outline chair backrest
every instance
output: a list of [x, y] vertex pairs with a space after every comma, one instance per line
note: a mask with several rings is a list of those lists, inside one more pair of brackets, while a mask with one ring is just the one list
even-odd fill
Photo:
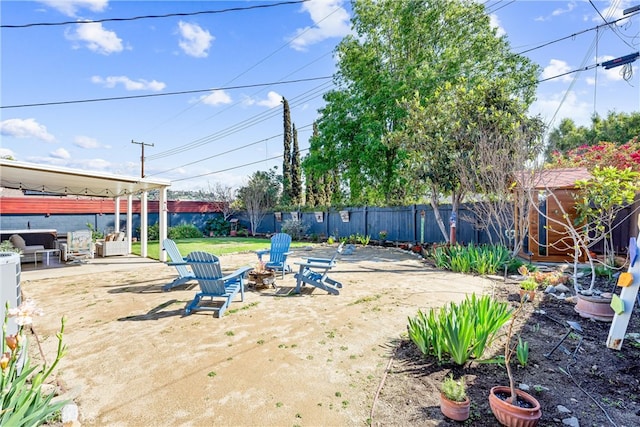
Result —
[[223, 276], [218, 257], [210, 253], [201, 251], [195, 251], [188, 254], [185, 260], [190, 266], [197, 281], [203, 293], [211, 295], [224, 295], [226, 291], [224, 283], [220, 278]]
[[342, 253], [344, 248], [344, 242], [341, 242], [338, 247], [331, 260], [332, 265], [335, 261], [338, 255]]
[[285, 233], [275, 233], [271, 238], [271, 246], [269, 254], [270, 260], [269, 258], [270, 263], [280, 264], [284, 262], [286, 258], [285, 253], [289, 251], [290, 246], [291, 242], [291, 236]]
[[92, 238], [92, 234], [91, 230], [76, 230], [78, 231], [68, 232], [67, 235], [67, 251], [71, 253], [76, 253], [91, 252], [93, 242]]
[[[176, 263], [185, 262], [185, 260], [180, 253], [176, 243], [170, 239], [165, 239], [163, 242], [163, 247], [171, 259], [172, 262]], [[192, 275], [186, 265], [174, 265], [180, 277], [188, 277]]]

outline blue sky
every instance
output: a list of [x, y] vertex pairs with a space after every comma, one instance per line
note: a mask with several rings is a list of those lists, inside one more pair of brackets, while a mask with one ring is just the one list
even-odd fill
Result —
[[[205, 189], [217, 183], [238, 187], [256, 170], [265, 170], [282, 164], [282, 96], [288, 98], [301, 149], [305, 151], [318, 108], [323, 106], [322, 94], [332, 87], [330, 77], [336, 69], [332, 53], [337, 43], [350, 31], [350, 3], [341, 0], [313, 0], [305, 3], [210, 14], [124, 21], [1, 29], [0, 155], [10, 155], [21, 161], [140, 176], [141, 146], [130, 141], [154, 144], [145, 148], [145, 176], [172, 180], [172, 189]], [[622, 11], [640, 1], [534, 1], [482, 0], [500, 32], [507, 37], [515, 53], [523, 52], [543, 68], [541, 80], [638, 51], [640, 16], [632, 16], [612, 27], [593, 28], [604, 23], [622, 17]], [[595, 111], [604, 116], [608, 111], [631, 112], [640, 110], [640, 80], [636, 61], [629, 82], [622, 79], [621, 67], [608, 70], [598, 67], [541, 83], [531, 113], [540, 115], [554, 127], [566, 116], [585, 126]], [[1, 24], [7, 25], [124, 18], [272, 5], [277, 2], [52, 0], [46, 1], [1, 1], [0, 8]], [[8, 108], [19, 105], [189, 92], [193, 93], [119, 100]]]

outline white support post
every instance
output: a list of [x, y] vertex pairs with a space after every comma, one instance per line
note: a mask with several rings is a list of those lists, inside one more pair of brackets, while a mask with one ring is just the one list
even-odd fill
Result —
[[[167, 222], [168, 209], [167, 208], [167, 187], [163, 187], [160, 189], [159, 204], [159, 241], [162, 242], [167, 238], [168, 225]], [[162, 263], [167, 261], [167, 256], [166, 251], [164, 251], [161, 243], [159, 246], [159, 259]]]
[[114, 226], [114, 231], [119, 233], [120, 229], [120, 200], [121, 200], [120, 196], [118, 196], [114, 199], [115, 203], [115, 207]]
[[607, 347], [616, 350], [620, 350], [622, 346], [627, 329], [634, 307], [640, 286], [640, 247], [637, 246], [640, 239], [640, 234], [637, 239], [632, 237], [630, 240], [629, 249], [630, 266], [628, 272], [632, 274], [633, 278], [633, 283], [627, 287], [623, 287], [620, 294], [620, 298], [624, 305], [624, 312], [614, 315], [607, 340]]
[[132, 205], [133, 195], [128, 193], [127, 198], [127, 210], [126, 229], [128, 244], [128, 253], [131, 254], [132, 250], [132, 239], [133, 235], [132, 224], [133, 224], [132, 220], [133, 212]]
[[147, 207], [148, 199], [148, 194], [145, 190], [141, 195], [140, 206], [141, 211], [140, 220], [141, 252], [141, 257], [146, 258], [148, 254], [147, 250], [148, 230], [148, 205]]

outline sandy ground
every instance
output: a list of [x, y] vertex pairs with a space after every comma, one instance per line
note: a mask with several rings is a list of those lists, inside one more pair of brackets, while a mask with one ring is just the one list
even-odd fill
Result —
[[[435, 271], [425, 266], [420, 258], [394, 248], [358, 247], [353, 255], [343, 255], [330, 277], [345, 284], [338, 297], [308, 286], [301, 295], [280, 297], [296, 286], [293, 274], [277, 280], [278, 289], [247, 290], [243, 303], [238, 298], [221, 319], [205, 311], [184, 316], [184, 306], [194, 297], [198, 284], [184, 286], [165, 293], [160, 288], [177, 276], [174, 268], [157, 262], [118, 269], [116, 256], [108, 269], [86, 273], [80, 267], [73, 276], [57, 277], [53, 274], [23, 271], [22, 288], [24, 296], [34, 298], [45, 314], [35, 319], [34, 328], [42, 341], [46, 356], [52, 359], [57, 343], [55, 333], [64, 314], [68, 319], [64, 338], [69, 350], [56, 372], [66, 396], [78, 403], [82, 425], [118, 426], [287, 425], [366, 425], [389, 359], [392, 343], [406, 331], [407, 317], [415, 315], [417, 310], [463, 299], [466, 293], [482, 293], [492, 285], [489, 279]], [[229, 272], [243, 265], [254, 265], [257, 259], [254, 253], [221, 256], [222, 269]], [[331, 257], [336, 248], [317, 247], [310, 251], [296, 251], [290, 258], [292, 266], [304, 256]]]

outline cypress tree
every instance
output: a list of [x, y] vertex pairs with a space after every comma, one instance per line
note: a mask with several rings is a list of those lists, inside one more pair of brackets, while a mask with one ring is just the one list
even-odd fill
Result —
[[283, 155], [283, 159], [282, 182], [283, 186], [282, 199], [282, 204], [286, 206], [292, 202], [291, 197], [291, 167], [292, 163], [291, 158], [291, 122], [289, 105], [287, 100], [283, 97], [282, 101], [283, 105], [284, 138]]
[[302, 203], [302, 182], [300, 162], [300, 156], [297, 131], [294, 123], [292, 126], [293, 144], [293, 151], [291, 161], [291, 202], [295, 205]]

